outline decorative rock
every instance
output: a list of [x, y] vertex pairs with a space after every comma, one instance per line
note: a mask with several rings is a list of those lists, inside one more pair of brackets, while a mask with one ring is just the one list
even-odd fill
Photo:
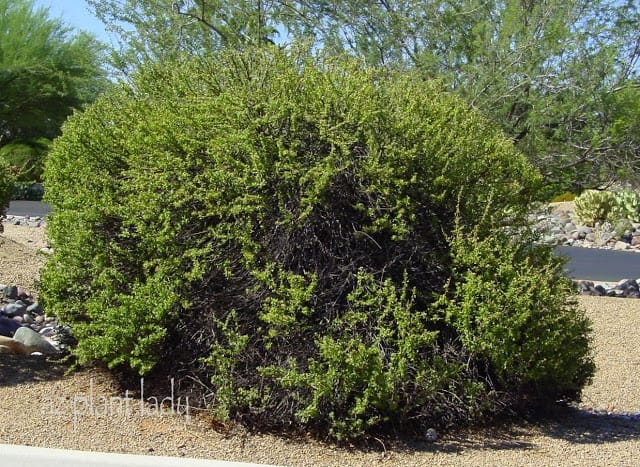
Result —
[[25, 347], [29, 349], [29, 353], [38, 351], [44, 354], [51, 354], [59, 352], [50, 342], [38, 333], [27, 327], [22, 327], [15, 332], [14, 337], [15, 340], [25, 345]]
[[617, 250], [627, 250], [630, 248], [630, 244], [626, 242], [622, 241], [616, 241], [614, 245], [614, 249]]
[[45, 336], [49, 336], [53, 334], [55, 330], [54, 329], [53, 327], [49, 326], [42, 328], [39, 332], [40, 335]]
[[17, 329], [22, 326], [14, 320], [4, 317], [0, 317], [0, 335], [8, 337], [12, 337]]
[[18, 288], [15, 286], [5, 286], [4, 291], [3, 293], [6, 298], [11, 299], [17, 299], [18, 297]]
[[28, 298], [29, 295], [27, 291], [21, 287], [17, 287], [17, 298], [22, 300]]
[[601, 296], [605, 296], [607, 294], [607, 290], [601, 285], [599, 284], [594, 288]]
[[634, 235], [631, 240], [631, 245], [634, 246], [640, 246], [640, 235]]
[[22, 316], [22, 322], [28, 324], [32, 324], [34, 323], [34, 319], [30, 314], [26, 313]]
[[619, 290], [625, 290], [630, 287], [638, 287], [638, 285], [636, 281], [632, 279], [622, 279], [616, 284], [615, 288]]
[[33, 303], [27, 307], [26, 311], [29, 313], [36, 314], [40, 314], [43, 312], [42, 308], [38, 302], [35, 302]]
[[6, 304], [3, 308], [4, 314], [11, 317], [22, 315], [26, 311], [26, 307], [22, 303], [18, 302], [13, 302], [15, 303], [10, 303]]
[[431, 428], [429, 428], [426, 432], [425, 437], [426, 441], [430, 442], [434, 442], [437, 441], [438, 437], [437, 431], [435, 429]]

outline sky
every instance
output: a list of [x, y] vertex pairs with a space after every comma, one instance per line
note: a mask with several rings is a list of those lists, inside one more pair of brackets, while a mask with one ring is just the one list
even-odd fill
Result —
[[50, 17], [61, 18], [65, 24], [76, 29], [88, 31], [94, 33], [99, 40], [108, 44], [112, 42], [109, 34], [101, 21], [92, 15], [85, 0], [34, 0], [35, 7], [48, 7], [50, 11]]

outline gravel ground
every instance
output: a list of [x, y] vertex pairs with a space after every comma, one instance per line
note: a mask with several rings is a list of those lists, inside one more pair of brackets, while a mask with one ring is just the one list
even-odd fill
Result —
[[[68, 374], [66, 365], [36, 357], [13, 357], [0, 354], [0, 411], [3, 415], [0, 425], [0, 443], [99, 451], [208, 458], [293, 466], [334, 466], [385, 465], [393, 466], [440, 465], [536, 465], [637, 465], [640, 454], [640, 418], [627, 417], [624, 412], [640, 412], [640, 386], [637, 375], [640, 364], [640, 346], [637, 339], [640, 326], [640, 301], [595, 297], [579, 297], [580, 302], [593, 321], [596, 358], [598, 369], [593, 384], [586, 388], [581, 406], [545, 423], [528, 424], [524, 421], [511, 426], [472, 432], [442, 435], [436, 443], [393, 444], [375, 451], [340, 448], [305, 439], [287, 439], [270, 435], [255, 435], [236, 428], [225, 430], [213, 429], [210, 423], [191, 409], [187, 418], [186, 405], [168, 401], [163, 412], [148, 404], [141, 409], [137, 392], [140, 387], [120, 388], [106, 371], [95, 368]], [[43, 229], [5, 225], [5, 233], [0, 236], [0, 283], [16, 283], [34, 291], [38, 271], [45, 259], [35, 253], [46, 244]], [[145, 397], [155, 396], [159, 399], [171, 396], [145, 393]], [[179, 414], [169, 414], [171, 405]]]

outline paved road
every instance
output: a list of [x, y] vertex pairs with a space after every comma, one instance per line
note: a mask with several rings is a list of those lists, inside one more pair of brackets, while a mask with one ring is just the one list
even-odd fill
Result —
[[613, 282], [624, 278], [629, 279], [635, 279], [640, 278], [640, 253], [575, 247], [562, 246], [557, 248], [557, 251], [564, 256], [568, 256], [569, 260], [565, 267], [569, 276], [576, 279], [587, 279], [596, 281]]
[[37, 201], [11, 201], [7, 214], [11, 215], [24, 216], [31, 216], [42, 217], [51, 211], [50, 206], [44, 203]]

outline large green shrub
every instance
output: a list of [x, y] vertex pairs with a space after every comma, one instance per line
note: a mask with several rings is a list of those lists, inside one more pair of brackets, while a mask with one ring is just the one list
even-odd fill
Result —
[[[389, 426], [416, 428], [469, 421], [510, 408], [543, 392], [576, 395], [589, 372], [586, 338], [587, 325], [560, 285], [538, 293], [539, 310], [524, 297], [495, 311], [487, 295], [477, 312], [505, 327], [518, 320], [517, 342], [495, 340], [493, 333], [467, 325], [471, 285], [465, 270], [476, 270], [460, 259], [452, 234], [458, 228], [473, 231], [481, 243], [493, 231], [522, 226], [540, 178], [512, 145], [466, 105], [434, 84], [409, 74], [378, 72], [349, 60], [319, 60], [282, 52], [248, 52], [153, 66], [143, 69], [131, 85], [109, 92], [83, 113], [71, 117], [45, 165], [46, 199], [54, 207], [47, 229], [55, 251], [42, 274], [42, 294], [48, 309], [73, 326], [80, 362], [102, 361], [113, 367], [176, 376], [183, 385], [199, 380], [216, 415], [266, 427], [306, 427], [349, 438]], [[527, 282], [532, 273], [544, 288], [558, 279], [544, 268], [549, 256], [539, 258], [535, 271], [523, 267], [527, 257], [509, 266]], [[492, 259], [498, 265], [513, 258], [500, 254]]]

